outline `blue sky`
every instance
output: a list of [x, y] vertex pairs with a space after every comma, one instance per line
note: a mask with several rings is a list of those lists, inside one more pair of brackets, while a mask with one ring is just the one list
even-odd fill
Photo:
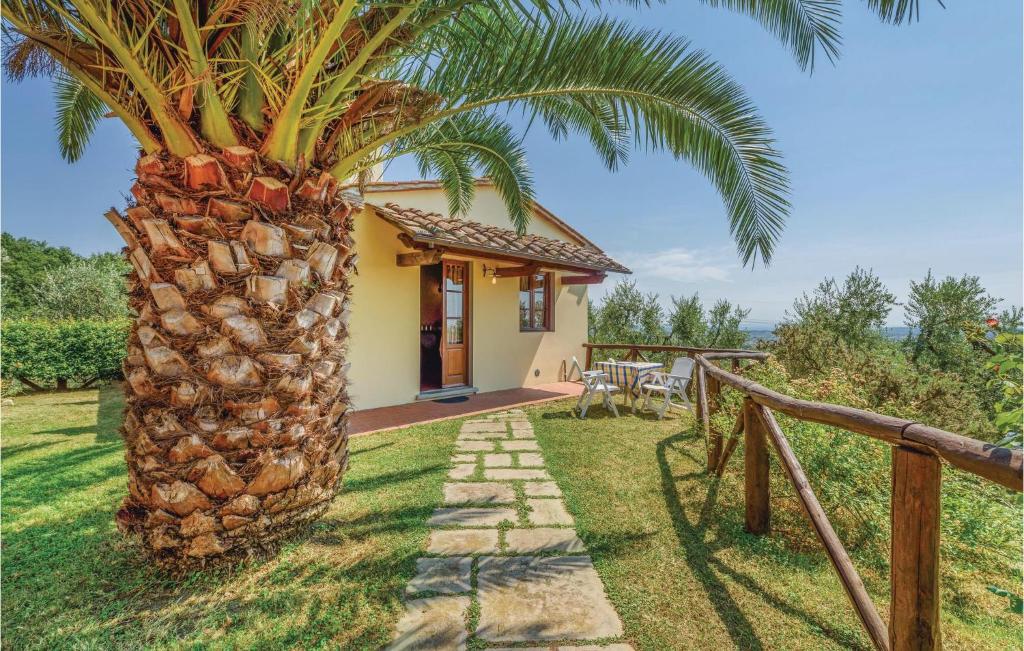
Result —
[[[793, 212], [770, 268], [742, 269], [729, 238], [722, 204], [705, 178], [669, 157], [636, 152], [627, 166], [615, 173], [607, 172], [583, 140], [552, 142], [542, 127], [529, 131], [526, 143], [540, 201], [633, 269], [639, 286], [667, 298], [699, 291], [706, 303], [724, 297], [751, 308], [751, 325], [779, 321], [796, 296], [827, 276], [843, 276], [857, 265], [871, 267], [902, 300], [910, 280], [922, 278], [930, 267], [937, 275], [977, 274], [992, 294], [1020, 305], [1022, 290], [1022, 3], [1016, 0], [938, 3], [922, 0], [922, 21], [902, 28], [879, 24], [859, 2], [845, 6], [843, 56], [836, 66], [820, 61], [812, 76], [800, 71], [786, 50], [749, 19], [693, 2], [676, 2], [640, 12], [618, 10], [639, 24], [680, 33], [713, 55], [744, 86], [774, 130], [791, 173]], [[50, 82], [34, 79], [18, 86], [2, 83], [2, 226], [5, 231], [66, 246], [83, 253], [117, 249], [120, 241], [101, 215], [108, 206], [122, 204], [130, 186], [135, 155], [132, 139], [115, 120], [102, 123], [84, 159], [71, 166], [60, 160], [52, 132], [53, 112]], [[386, 179], [415, 178], [413, 161], [398, 161], [389, 168]], [[903, 322], [899, 308], [890, 317], [891, 325]]]

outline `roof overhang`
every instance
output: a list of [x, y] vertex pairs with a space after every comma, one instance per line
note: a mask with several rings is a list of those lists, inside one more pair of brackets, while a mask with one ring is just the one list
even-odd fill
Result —
[[376, 215], [394, 226], [400, 231], [399, 237], [406, 246], [415, 249], [441, 249], [450, 254], [523, 264], [535, 264], [545, 268], [583, 273], [589, 277], [610, 272], [629, 274], [630, 270], [596, 249], [536, 235], [519, 235], [515, 231], [455, 218], [446, 218], [436, 213], [428, 213], [390, 203], [382, 207], [368, 202], [364, 206], [373, 210]]
[[[379, 180], [364, 185], [361, 191], [365, 193], [398, 192], [430, 190], [444, 190], [440, 180], [383, 181]], [[535, 213], [543, 219], [548, 221], [554, 226], [565, 233], [569, 238], [575, 239], [579, 244], [601, 250], [596, 244], [576, 229], [534, 199], [531, 204]], [[486, 177], [474, 178], [474, 185], [481, 187], [494, 187], [493, 181]]]

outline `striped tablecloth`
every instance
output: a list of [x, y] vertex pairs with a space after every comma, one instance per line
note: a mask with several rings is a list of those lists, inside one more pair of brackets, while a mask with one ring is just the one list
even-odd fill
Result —
[[610, 383], [622, 387], [628, 395], [630, 400], [634, 400], [640, 396], [640, 382], [653, 371], [663, 368], [662, 364], [651, 362], [595, 362], [594, 365], [604, 372], [608, 374]]

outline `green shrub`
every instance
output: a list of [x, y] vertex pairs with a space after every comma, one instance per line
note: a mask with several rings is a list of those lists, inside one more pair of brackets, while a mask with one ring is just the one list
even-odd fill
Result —
[[[869, 437], [818, 424], [801, 421], [776, 413], [780, 424], [826, 512], [846, 546], [859, 560], [880, 568], [887, 562], [890, 506], [891, 458], [890, 447]], [[1019, 578], [1019, 561], [1013, 560], [1020, 543], [1021, 496], [966, 472], [947, 466], [943, 470], [942, 554], [960, 576], [983, 569], [1010, 572]], [[851, 406], [926, 422], [936, 404], [948, 398], [937, 398], [923, 402], [907, 401], [907, 395], [898, 395], [876, 407], [881, 391], [877, 377], [887, 377], [891, 369], [882, 363], [883, 372], [865, 365], [852, 371], [833, 366], [827, 374], [795, 380], [777, 358], [770, 358], [767, 362], [753, 365], [743, 373], [747, 378], [792, 397]], [[772, 494], [781, 498], [774, 506], [773, 518], [795, 546], [813, 548], [816, 544], [784, 473], [773, 461]], [[729, 434], [740, 409], [741, 393], [725, 388], [720, 404], [722, 408], [711, 420], [716, 430]], [[735, 455], [742, 459], [742, 449]]]
[[16, 319], [3, 322], [0, 343], [0, 374], [5, 380], [24, 378], [38, 384], [62, 381], [84, 382], [94, 378], [107, 379], [118, 378], [121, 373], [121, 365], [126, 353], [126, 344], [130, 323], [129, 319], [48, 321], [35, 319]]
[[105, 319], [126, 318], [130, 316], [125, 281], [125, 276], [131, 268], [123, 258], [114, 254], [101, 254], [44, 271], [34, 288], [33, 305], [25, 316], [54, 320]]
[[[834, 342], [815, 324], [786, 324], [776, 330], [777, 340], [763, 345], [784, 366], [793, 382], [816, 388], [819, 395], [810, 399], [825, 400], [825, 394], [820, 392], [836, 380], [850, 382], [857, 390], [844, 404], [917, 421], [987, 441], [994, 441], [999, 437], [992, 422], [980, 381], [975, 377], [965, 377], [962, 373], [915, 365], [903, 351], [900, 343], [879, 338], [870, 345], [852, 346], [842, 341]], [[986, 371], [979, 365], [974, 374], [979, 376]]]

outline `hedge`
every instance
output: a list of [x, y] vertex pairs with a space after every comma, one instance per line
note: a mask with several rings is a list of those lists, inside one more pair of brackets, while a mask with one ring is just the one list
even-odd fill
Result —
[[0, 328], [0, 374], [5, 380], [18, 379], [38, 384], [55, 383], [60, 387], [66, 386], [68, 381], [87, 382], [97, 379], [113, 379], [121, 376], [122, 361], [126, 354], [126, 345], [130, 324], [129, 319], [51, 321], [35, 319], [13, 319], [4, 321]]

